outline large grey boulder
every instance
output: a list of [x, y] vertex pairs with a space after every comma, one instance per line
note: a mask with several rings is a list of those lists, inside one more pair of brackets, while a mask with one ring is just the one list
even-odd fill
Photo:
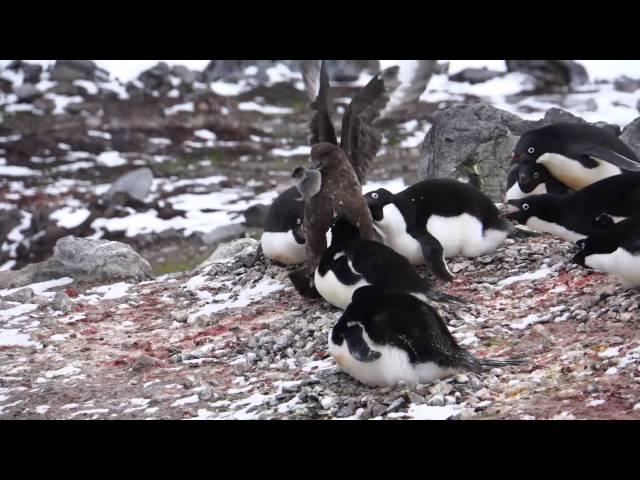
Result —
[[[434, 118], [432, 127], [425, 136], [418, 168], [419, 178], [452, 178], [467, 182], [479, 188], [497, 203], [503, 199], [507, 174], [512, 166], [510, 162], [513, 150], [520, 136], [528, 130], [559, 122], [586, 123], [583, 119], [563, 110], [555, 108], [548, 110], [543, 118], [537, 121], [527, 121], [516, 115], [483, 103], [477, 103], [468, 105], [462, 104], [452, 106], [438, 113]], [[615, 133], [617, 127], [605, 124], [596, 124]]]
[[620, 136], [620, 139], [624, 142], [640, 157], [640, 117], [635, 119], [635, 120], [625, 127]]
[[123, 192], [127, 193], [131, 197], [140, 201], [144, 201], [151, 189], [154, 177], [152, 172], [148, 167], [143, 167], [129, 172], [115, 180], [108, 191], [104, 195], [105, 200], [111, 200], [116, 193]]
[[467, 82], [473, 84], [482, 83], [487, 81], [504, 75], [504, 73], [502, 72], [490, 70], [486, 67], [480, 68], [467, 68], [449, 76], [449, 81], [460, 82]]
[[77, 80], [94, 80], [98, 69], [95, 63], [90, 60], [57, 60], [51, 72], [51, 80], [55, 81], [70, 82]]
[[589, 79], [586, 69], [580, 64], [572, 60], [506, 60], [506, 65], [509, 72], [521, 72], [529, 75], [535, 80], [535, 89], [546, 91], [560, 88], [573, 87], [579, 86], [587, 83]]
[[204, 267], [212, 264], [221, 263], [230, 263], [239, 257], [247, 257], [255, 255], [260, 243], [259, 241], [251, 238], [242, 238], [226, 243], [220, 244], [207, 260], [202, 263], [200, 267]]
[[72, 277], [76, 282], [97, 283], [106, 283], [121, 280], [140, 281], [152, 278], [152, 272], [150, 264], [128, 245], [120, 242], [104, 240], [97, 240], [67, 236], [58, 240], [55, 246], [53, 255], [45, 261], [28, 265], [24, 268], [16, 271], [0, 272], [0, 288], [14, 288], [38, 282], [65, 277]]
[[518, 116], [482, 103], [467, 105], [456, 105], [441, 111], [434, 118], [433, 125], [425, 137], [418, 172], [420, 179], [433, 178], [452, 178], [468, 182], [479, 188], [496, 201], [502, 197], [503, 186], [508, 170], [512, 152], [518, 139], [522, 119]]
[[35, 85], [29, 83], [25, 83], [25, 84], [15, 87], [14, 92], [17, 98], [18, 102], [25, 103], [30, 103], [43, 95], [43, 92], [38, 89]]

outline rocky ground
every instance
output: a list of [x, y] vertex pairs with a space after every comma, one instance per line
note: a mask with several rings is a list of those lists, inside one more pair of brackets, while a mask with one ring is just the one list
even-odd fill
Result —
[[163, 275], [155, 280], [94, 287], [76, 283], [70, 278], [0, 292], [5, 297], [0, 314], [4, 324], [0, 340], [0, 418], [113, 419], [133, 418], [194, 419], [467, 419], [588, 419], [640, 418], [640, 346], [637, 292], [622, 290], [612, 276], [588, 272], [569, 263], [574, 246], [546, 235], [527, 239], [508, 239], [496, 254], [472, 259], [454, 258], [449, 263], [457, 278], [445, 290], [471, 300], [471, 306], [438, 306], [457, 339], [479, 357], [528, 357], [527, 366], [495, 369], [484, 375], [464, 374], [430, 384], [389, 388], [367, 388], [340, 371], [327, 352], [327, 334], [341, 312], [321, 300], [303, 300], [286, 280], [287, 270], [262, 258], [252, 269], [243, 262], [256, 249], [256, 241], [246, 239], [223, 245], [210, 260], [192, 272]]

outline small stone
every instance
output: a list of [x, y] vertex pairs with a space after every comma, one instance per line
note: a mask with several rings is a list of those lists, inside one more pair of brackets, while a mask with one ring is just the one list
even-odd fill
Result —
[[175, 322], [183, 323], [187, 321], [188, 317], [188, 316], [187, 312], [180, 310], [172, 312], [170, 316], [172, 320], [177, 321]]
[[424, 401], [426, 401], [424, 397], [414, 392], [408, 392], [406, 396], [408, 402], [416, 404], [421, 404], [426, 402]]
[[372, 407], [372, 417], [378, 417], [382, 415], [386, 412], [387, 408], [387, 406], [381, 403], [375, 403]]
[[393, 401], [389, 406], [386, 411], [387, 414], [390, 413], [394, 412], [398, 410], [405, 404], [405, 399], [401, 397]]
[[445, 400], [443, 395], [435, 395], [428, 401], [428, 405], [431, 406], [444, 406], [445, 404]]
[[132, 364], [132, 370], [140, 370], [148, 368], [153, 367], [161, 363], [159, 359], [143, 354], [135, 359]]
[[467, 375], [463, 374], [459, 374], [455, 376], [454, 381], [459, 384], [469, 383], [469, 379]]
[[198, 393], [200, 400], [206, 401], [210, 400], [214, 397], [215, 393], [213, 388], [209, 385], [205, 385], [203, 389], [199, 392]]
[[61, 292], [57, 292], [54, 297], [51, 303], [51, 308], [57, 311], [62, 311], [60, 312], [66, 313], [70, 312], [73, 308], [73, 303], [69, 297], [65, 293]]
[[485, 400], [490, 399], [491, 395], [490, 391], [486, 388], [482, 388], [474, 393], [475, 396], [480, 399]]
[[455, 396], [447, 395], [449, 396], [445, 396], [444, 400], [446, 405], [452, 405], [457, 403], [456, 397]]
[[571, 388], [561, 390], [558, 394], [558, 398], [563, 399], [568, 399], [577, 397], [580, 393], [576, 390]]

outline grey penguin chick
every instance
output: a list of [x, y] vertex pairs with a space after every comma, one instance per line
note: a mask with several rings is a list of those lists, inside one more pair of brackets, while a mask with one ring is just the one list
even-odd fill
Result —
[[300, 165], [292, 172], [292, 177], [299, 179], [295, 186], [302, 196], [296, 200], [300, 201], [307, 201], [314, 196], [320, 191], [322, 184], [321, 172], [317, 169], [306, 169]]

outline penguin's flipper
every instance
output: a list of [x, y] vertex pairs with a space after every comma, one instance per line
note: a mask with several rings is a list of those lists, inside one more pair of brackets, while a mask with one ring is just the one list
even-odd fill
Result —
[[330, 102], [329, 91], [330, 87], [329, 80], [326, 70], [324, 61], [320, 60], [303, 61], [302, 70], [303, 79], [307, 95], [315, 112], [310, 124], [310, 145], [322, 142], [327, 142], [336, 145], [338, 144], [331, 118], [330, 109]]
[[[305, 244], [306, 240], [303, 231], [302, 233], [302, 229], [297, 226], [291, 229], [291, 231], [293, 236], [297, 243], [301, 244]], [[304, 201], [304, 198], [300, 198], [302, 199], [298, 199], [298, 201]]]
[[449, 271], [448, 267], [444, 258], [444, 251], [442, 246], [436, 238], [425, 230], [420, 232], [407, 232], [420, 243], [425, 261], [425, 262], [430, 269], [436, 276], [445, 281], [450, 281], [454, 278], [453, 274]]
[[353, 285], [362, 279], [361, 275], [353, 270], [349, 265], [347, 256], [340, 256], [339, 258], [331, 262], [331, 268], [339, 281], [347, 285]]
[[347, 343], [347, 346], [350, 353], [355, 359], [361, 362], [369, 363], [374, 361], [381, 357], [381, 353], [371, 349], [364, 339], [363, 334], [363, 330], [361, 326], [356, 324], [345, 329], [343, 336]]
[[398, 77], [399, 69], [397, 65], [384, 70], [378, 74], [364, 87], [356, 95], [350, 103], [343, 117], [341, 132], [341, 148], [348, 154], [359, 181], [363, 183], [370, 163], [377, 153], [381, 145], [382, 139], [380, 132], [373, 125], [373, 121], [378, 117], [389, 101], [391, 93], [401, 84]]
[[613, 150], [597, 145], [591, 145], [585, 147], [581, 153], [590, 157], [608, 162], [624, 170], [633, 171], [640, 171], [640, 163], [636, 160], [623, 155]]

